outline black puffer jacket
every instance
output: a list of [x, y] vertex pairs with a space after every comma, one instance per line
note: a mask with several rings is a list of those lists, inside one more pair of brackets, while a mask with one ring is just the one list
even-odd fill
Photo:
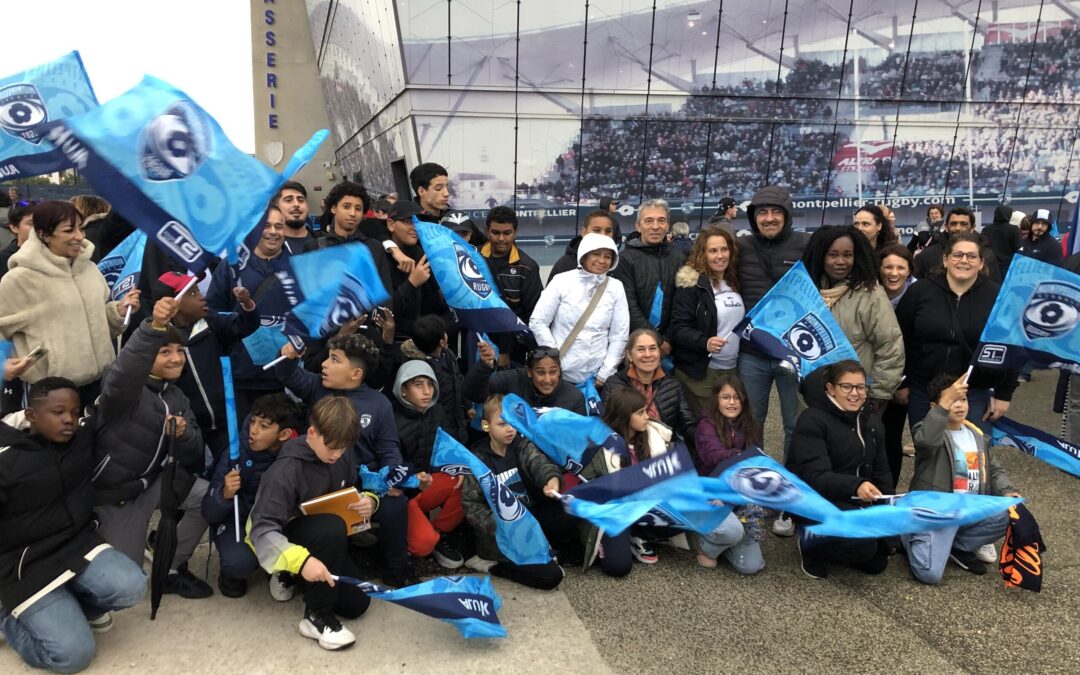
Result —
[[1060, 241], [1059, 241], [1048, 233], [1037, 239], [1033, 238], [1025, 240], [1018, 253], [1035, 259], [1045, 263], [1061, 267], [1064, 263], [1064, 255]]
[[[747, 313], [751, 310], [782, 276], [794, 265], [802, 259], [805, 247], [810, 237], [808, 233], [794, 232], [792, 228], [793, 203], [787, 189], [779, 186], [766, 186], [755, 194], [747, 210], [752, 235], [738, 238], [738, 267], [741, 294]], [[784, 210], [786, 216], [784, 228], [772, 239], [765, 238], [758, 229], [755, 218], [756, 209], [764, 206], [778, 206]], [[742, 343], [743, 348], [748, 347], [747, 343]]]
[[92, 523], [93, 513], [92, 489], [89, 476], [92, 466], [93, 430], [80, 425], [71, 441], [62, 445], [52, 443], [41, 437], [0, 424], [0, 508], [0, 603], [16, 618], [34, 603], [30, 599], [51, 583], [68, 574], [75, 575], [82, 571], [105, 544]]
[[134, 332], [117, 357], [104, 373], [96, 418], [97, 433], [92, 476], [95, 504], [116, 504], [136, 497], [152, 483], [160, 473], [168, 448], [168, 440], [165, 435], [165, 415], [182, 415], [186, 421], [186, 431], [174, 442], [177, 461], [192, 473], [203, 469], [203, 439], [189, 400], [175, 384], [150, 376], [157, 352], [164, 343], [165, 333], [154, 330], [147, 320]]
[[827, 396], [822, 369], [818, 369], [804, 379], [802, 393], [808, 406], [798, 417], [792, 439], [789, 456], [785, 466], [821, 495], [841, 508], [854, 508], [860, 503], [851, 499], [862, 482], [869, 481], [885, 494], [892, 494], [895, 488], [885, 451], [884, 428], [881, 419], [866, 408], [856, 413], [842, 410]]
[[[459, 368], [456, 356], [451, 350], [445, 347], [439, 357], [432, 357], [419, 350], [411, 339], [400, 344], [400, 363], [404, 364], [411, 360], [421, 360], [429, 366], [436, 376], [438, 391], [436, 399], [442, 410], [443, 418], [442, 427], [455, 438], [464, 443], [467, 438], [466, 407], [464, 380]], [[394, 398], [399, 387], [395, 385]]]
[[[670, 317], [672, 297], [674, 293], [676, 274], [685, 261], [685, 255], [665, 242], [655, 245], [643, 243], [639, 233], [635, 232], [628, 237], [624, 248], [619, 255], [618, 265], [610, 275], [621, 282], [625, 290], [630, 318], [630, 331], [642, 328], [652, 328], [665, 337]], [[664, 296], [661, 308], [659, 325], [654, 326], [649, 319], [658, 286], [663, 289]]]
[[[410, 360], [399, 368], [393, 387], [393, 395], [392, 402], [400, 447], [403, 460], [415, 471], [431, 471], [430, 460], [439, 427], [443, 426], [443, 411], [439, 401], [439, 384], [430, 366], [422, 360]], [[420, 410], [401, 395], [402, 385], [410, 380], [422, 376], [428, 377], [434, 384], [434, 397], [427, 409]], [[466, 441], [463, 437], [458, 441]]]
[[190, 401], [201, 430], [207, 432], [226, 429], [227, 424], [223, 376], [221, 368], [220, 358], [226, 355], [247, 336], [255, 332], [261, 326], [257, 309], [249, 312], [231, 313], [210, 311], [205, 318], [192, 326], [179, 328], [189, 342], [184, 349], [187, 359], [185, 367], [176, 384], [185, 394]]
[[489, 395], [514, 393], [519, 396], [534, 408], [547, 407], [559, 407], [586, 416], [584, 396], [574, 385], [562, 379], [550, 395], [542, 395], [537, 391], [525, 367], [495, 372], [494, 368], [487, 366], [482, 362], [476, 362], [465, 377], [463, 388], [467, 399], [479, 403], [484, 401]]
[[[936, 274], [918, 281], [909, 287], [897, 307], [896, 314], [905, 342], [905, 375], [913, 383], [925, 387], [937, 374], [950, 374], [958, 377], [966, 371], [997, 297], [1000, 287], [995, 282], [980, 276], [969, 291], [958, 297], [949, 287], [945, 274]], [[970, 377], [969, 384], [972, 389], [995, 388], [995, 399], [1010, 401], [1017, 384], [1017, 370], [991, 369], [976, 366]]]
[[[655, 392], [653, 398], [660, 415], [660, 422], [674, 430], [692, 450], [698, 420], [690, 408], [684, 385], [669, 374], [665, 376], [652, 382]], [[612, 394], [620, 386], [635, 388], [625, 369], [622, 369], [606, 381], [600, 395], [605, 405]]]
[[689, 266], [684, 266], [677, 275], [669, 332], [675, 368], [698, 381], [705, 377], [710, 359], [707, 342], [717, 334], [717, 310], [711, 280]]

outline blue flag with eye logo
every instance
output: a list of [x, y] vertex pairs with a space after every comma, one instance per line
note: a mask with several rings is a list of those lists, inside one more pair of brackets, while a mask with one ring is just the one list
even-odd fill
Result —
[[485, 498], [495, 517], [496, 533], [496, 542], [500, 551], [512, 562], [518, 565], [545, 564], [551, 560], [550, 546], [537, 520], [515, 494], [476, 456], [443, 430], [439, 428], [431, 459], [431, 467], [442, 467], [442, 471], [450, 475], [471, 474], [476, 479]]
[[742, 340], [746, 340], [803, 378], [818, 368], [844, 360], [859, 360], [857, 354], [823, 300], [818, 289], [810, 278], [803, 264], [800, 260], [776, 283], [733, 330]]
[[[232, 145], [216, 121], [180, 90], [149, 75], [129, 91], [88, 112], [42, 125], [43, 139], [62, 152], [67, 159], [118, 212], [148, 235], [162, 250], [192, 273], [199, 273], [224, 252], [234, 264], [246, 236], [259, 224], [271, 195], [288, 179]], [[298, 171], [315, 152], [329, 132], [321, 130], [297, 151], [286, 167], [287, 172]]]
[[131, 290], [138, 287], [147, 236], [140, 230], [135, 230], [105, 257], [98, 264], [99, 270], [104, 277], [109, 287], [111, 300], [120, 300]]
[[992, 445], [996, 446], [1001, 445], [1014, 447], [1076, 477], [1080, 477], [1080, 448], [1067, 441], [1054, 437], [1047, 433], [1002, 416], [992, 423]]
[[527, 332], [528, 328], [500, 297], [498, 287], [482, 255], [472, 246], [450, 229], [439, 224], [422, 221], [414, 216], [412, 220], [433, 275], [457, 323], [477, 332]]
[[1010, 266], [973, 356], [973, 366], [1018, 369], [1029, 361], [1042, 368], [1058, 368], [1076, 373], [1080, 373], [1080, 304], [1080, 276], [1064, 269], [1018, 254]]
[[505, 394], [502, 405], [502, 418], [523, 436], [534, 444], [553, 462], [567, 472], [577, 474], [591, 462], [596, 452], [609, 443], [615, 433], [597, 417], [586, 417], [562, 408], [544, 409], [540, 415], [523, 399], [515, 394]]
[[60, 151], [44, 140], [41, 125], [72, 116], [81, 115], [99, 106], [78, 51], [74, 51], [55, 60], [12, 75], [0, 78], [0, 180], [37, 176], [65, 169], [73, 163]]

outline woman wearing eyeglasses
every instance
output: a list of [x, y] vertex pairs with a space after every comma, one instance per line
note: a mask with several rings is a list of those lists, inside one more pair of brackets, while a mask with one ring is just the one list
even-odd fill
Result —
[[[941, 373], [960, 378], [966, 372], [1001, 287], [981, 273], [984, 263], [981, 251], [982, 239], [976, 233], [956, 232], [943, 245], [944, 272], [933, 274], [914, 283], [904, 295], [897, 307], [897, 318], [903, 334], [906, 352], [905, 384], [909, 390], [908, 421], [912, 427], [924, 419], [930, 410], [928, 384]], [[970, 376], [968, 393], [969, 405], [968, 419], [989, 435], [989, 423], [1007, 413], [1012, 395], [1017, 385], [1017, 371], [976, 366]]]
[[[822, 496], [841, 509], [848, 510], [872, 505], [877, 497], [893, 494], [894, 486], [885, 450], [883, 423], [867, 404], [870, 389], [864, 368], [857, 361], [845, 360], [816, 370], [807, 376], [802, 385], [802, 392], [808, 407], [798, 416], [785, 466]], [[795, 527], [803, 572], [813, 578], [826, 579], [828, 563], [849, 565], [869, 574], [878, 574], [887, 567], [889, 547], [880, 539], [854, 539], [808, 535], [801, 524]]]

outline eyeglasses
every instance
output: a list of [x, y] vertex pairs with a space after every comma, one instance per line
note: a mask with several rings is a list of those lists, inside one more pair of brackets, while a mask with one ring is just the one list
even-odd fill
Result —
[[958, 262], [966, 258], [968, 260], [973, 262], [978, 261], [981, 257], [980, 252], [968, 252], [954, 251], [948, 254], [949, 259], [954, 262]]
[[725, 402], [741, 402], [741, 397], [736, 394], [719, 394], [719, 400]]
[[530, 365], [544, 358], [551, 358], [558, 362], [559, 360], [559, 352], [558, 348], [542, 346], [543, 347], [538, 347], [528, 352], [526, 358], [527, 361]]
[[861, 395], [867, 394], [869, 385], [863, 384], [840, 383], [836, 385], [844, 394], [849, 394], [855, 391]]

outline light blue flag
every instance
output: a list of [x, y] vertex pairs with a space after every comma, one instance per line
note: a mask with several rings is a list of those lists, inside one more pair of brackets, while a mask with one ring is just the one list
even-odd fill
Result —
[[[469, 425], [477, 431], [482, 431], [483, 413], [483, 402], [474, 402], [472, 406], [475, 414]], [[493, 349], [496, 366], [501, 352], [498, 347], [485, 332], [479, 332], [475, 334], [479, 340], [485, 342]], [[479, 344], [474, 355], [473, 364], [481, 362], [479, 351]]]
[[525, 332], [529, 329], [506, 304], [499, 295], [498, 287], [483, 257], [477, 250], [449, 228], [438, 224], [420, 220], [414, 217], [413, 222], [434, 277], [456, 321], [467, 328], [479, 332]]
[[0, 340], [0, 365], [1, 367], [10, 355], [13, 347], [12, 342], [7, 340]]
[[[246, 236], [259, 224], [271, 195], [288, 179], [232, 145], [216, 121], [181, 91], [149, 75], [132, 89], [89, 112], [44, 125], [45, 139], [64, 153], [68, 160], [121, 215], [147, 233], [165, 252], [193, 273], [199, 273], [223, 251], [234, 264]], [[288, 167], [301, 166], [311, 157], [329, 132], [322, 130], [296, 152]]]
[[843, 360], [858, 360], [858, 355], [828, 309], [817, 288], [800, 260], [766, 294], [733, 330], [743, 340], [748, 340], [756, 348], [779, 360], [802, 378], [818, 368]]
[[131, 290], [138, 287], [147, 236], [140, 230], [135, 230], [97, 264], [109, 287], [111, 300], [120, 300]]
[[884, 503], [865, 508], [841, 511], [828, 517], [825, 521], [807, 528], [812, 535], [854, 538], [874, 538], [895, 536], [951, 527], [961, 527], [977, 522], [1004, 511], [1023, 500], [1019, 498], [931, 491], [915, 491], [889, 499]]
[[85, 113], [99, 106], [78, 51], [74, 51], [50, 62], [0, 79], [0, 180], [36, 176], [62, 170], [72, 166], [72, 162], [62, 152], [43, 140], [42, 124]]
[[284, 334], [280, 325], [273, 326], [261, 326], [254, 332], [241, 340], [253, 364], [260, 365], [266, 365], [279, 357], [281, 348], [289, 341]]
[[344, 576], [335, 576], [335, 581], [355, 585], [368, 596], [396, 604], [455, 626], [464, 638], [502, 638], [508, 636], [505, 628], [500, 624], [497, 613], [503, 603], [495, 590], [489, 576], [480, 578], [465, 576], [442, 577], [395, 590], [378, 584]]
[[418, 477], [414, 474], [409, 473], [408, 467], [399, 465], [394, 467], [384, 466], [374, 473], [364, 465], [359, 464], [359, 474], [363, 490], [374, 493], [381, 497], [387, 493], [391, 488], [406, 488], [417, 489], [420, 485]]
[[515, 394], [508, 394], [503, 397], [502, 418], [522, 435], [534, 444], [550, 459], [565, 471], [577, 474], [592, 461], [593, 457], [615, 434], [599, 417], [586, 417], [562, 408], [544, 409], [540, 415], [523, 399]]
[[972, 363], [981, 367], [1018, 369], [1028, 361], [1033, 361], [1037, 367], [1063, 369], [1080, 374], [1080, 330], [1076, 330], [1080, 320], [1080, 276], [1064, 269], [1027, 256], [1017, 255], [1013, 259], [981, 336]]
[[239, 462], [240, 448], [236, 410], [236, 400], [234, 391], [231, 358], [226, 356], [220, 358], [220, 362], [223, 378], [229, 448], [229, 454], [230, 462], [234, 463]]
[[664, 293], [662, 285], [658, 281], [648, 319], [654, 329], [659, 329], [662, 317], [662, 313], [664, 298]]
[[674, 527], [704, 534], [713, 531], [732, 511], [731, 506], [715, 504], [705, 492], [688, 453], [683, 446], [672, 452], [641, 462], [574, 487], [563, 495], [564, 508], [572, 515], [586, 520], [610, 535], [617, 535], [634, 525]]
[[507, 486], [500, 482], [493, 472], [476, 456], [443, 430], [439, 428], [430, 463], [434, 467], [443, 467], [443, 471], [451, 475], [471, 474], [475, 477], [495, 517], [496, 529], [496, 542], [501, 552], [511, 561], [517, 565], [545, 564], [551, 560], [550, 546], [537, 520]]
[[370, 252], [365, 244], [357, 242], [340, 246], [328, 247], [288, 258], [292, 272], [278, 274], [285, 294], [291, 305], [291, 321], [287, 318], [284, 330], [286, 335], [299, 335], [319, 338], [331, 335], [343, 324], [360, 316], [390, 299], [383, 285]]
[[1004, 445], [1017, 448], [1071, 475], [1080, 477], [1080, 447], [1029, 426], [1021, 424], [1008, 418], [1002, 417], [992, 423], [992, 445]]
[[589, 416], [601, 416], [604, 411], [604, 405], [601, 397], [595, 386], [594, 378], [588, 377], [583, 382], [573, 385], [582, 393], [585, 403], [585, 407], [586, 411]]

